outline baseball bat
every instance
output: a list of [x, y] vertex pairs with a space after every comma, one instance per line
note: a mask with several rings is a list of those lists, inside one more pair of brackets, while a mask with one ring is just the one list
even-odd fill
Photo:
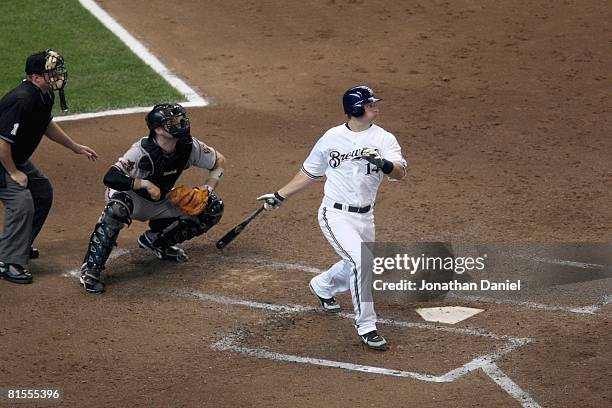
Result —
[[263, 205], [255, 211], [246, 218], [240, 223], [227, 233], [220, 239], [217, 241], [216, 246], [219, 249], [223, 249], [227, 245], [233, 241], [252, 220], [264, 210], [264, 206]]

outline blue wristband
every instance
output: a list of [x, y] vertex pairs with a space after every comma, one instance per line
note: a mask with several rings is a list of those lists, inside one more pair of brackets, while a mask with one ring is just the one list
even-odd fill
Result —
[[393, 162], [383, 159], [384, 164], [383, 162], [382, 170], [384, 174], [390, 174], [393, 170], [394, 166]]

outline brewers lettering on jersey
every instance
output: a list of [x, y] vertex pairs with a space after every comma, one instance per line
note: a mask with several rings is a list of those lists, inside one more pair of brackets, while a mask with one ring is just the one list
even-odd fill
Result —
[[319, 225], [325, 237], [341, 259], [328, 270], [312, 279], [309, 288], [324, 310], [331, 313], [338, 312], [341, 308], [335, 298], [336, 294], [350, 290], [355, 316], [355, 326], [361, 341], [371, 349], [385, 350], [387, 346], [385, 338], [377, 332], [376, 317], [370, 288], [362, 284], [361, 253], [361, 243], [375, 241], [374, 217], [373, 213], [377, 191], [385, 175], [391, 180], [400, 180], [406, 175], [407, 165], [395, 136], [374, 123], [379, 113], [378, 103], [381, 99], [368, 86], [356, 86], [346, 91], [343, 96], [344, 111], [347, 116], [347, 122], [329, 129], [317, 142], [303, 164], [301, 169], [288, 184], [276, 191], [259, 197], [267, 210], [278, 208], [284, 200], [325, 176], [324, 196], [318, 212]]

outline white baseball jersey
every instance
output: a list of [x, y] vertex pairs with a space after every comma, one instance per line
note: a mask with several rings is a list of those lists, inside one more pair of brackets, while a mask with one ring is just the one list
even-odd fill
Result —
[[406, 165], [406, 161], [402, 156], [401, 149], [394, 135], [380, 127], [374, 124], [364, 131], [354, 133], [345, 123], [330, 129], [320, 138], [303, 164], [302, 172], [310, 178], [319, 178], [323, 176], [327, 178], [324, 189], [325, 197], [338, 203], [361, 207], [374, 204], [377, 192], [384, 175], [382, 170], [360, 157], [363, 149], [369, 147], [376, 149], [384, 159], [394, 162], [398, 161]]

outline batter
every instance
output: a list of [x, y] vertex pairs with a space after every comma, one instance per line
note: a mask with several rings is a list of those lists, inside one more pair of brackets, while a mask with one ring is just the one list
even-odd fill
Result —
[[347, 122], [330, 129], [320, 138], [303, 164], [301, 169], [290, 182], [276, 192], [259, 196], [257, 200], [263, 200], [265, 210], [278, 209], [284, 200], [325, 176], [324, 196], [318, 214], [319, 225], [325, 237], [342, 259], [325, 272], [313, 278], [310, 283], [310, 290], [317, 298], [325, 311], [333, 313], [341, 309], [334, 296], [350, 289], [352, 297], [357, 332], [364, 344], [373, 349], [385, 351], [387, 343], [384, 337], [378, 333], [376, 326], [376, 316], [371, 294], [364, 300], [364, 291], [371, 291], [370, 287], [362, 287], [361, 252], [361, 243], [375, 241], [374, 208], [377, 191], [385, 174], [392, 180], [400, 180], [406, 175], [407, 163], [402, 154], [401, 149], [394, 135], [374, 123], [379, 113], [378, 103], [381, 99], [368, 86], [356, 86], [346, 91], [343, 96], [343, 105]]

